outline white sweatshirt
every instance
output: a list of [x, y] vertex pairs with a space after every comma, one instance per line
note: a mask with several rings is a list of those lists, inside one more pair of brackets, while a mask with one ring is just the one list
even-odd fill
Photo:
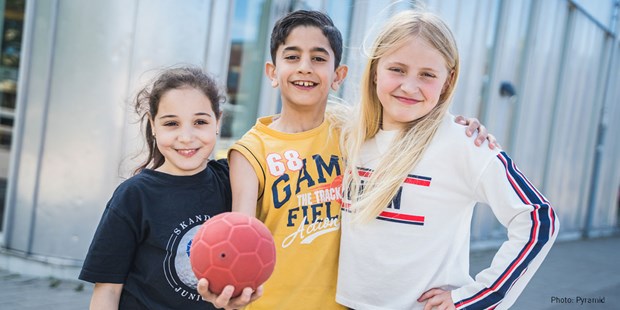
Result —
[[[453, 122], [453, 115], [446, 116], [419, 164], [410, 174], [392, 203], [374, 220], [367, 224], [352, 224], [348, 208], [342, 208], [342, 230], [337, 293], [337, 302], [354, 309], [423, 309], [424, 304], [416, 301], [427, 289], [440, 288], [450, 290], [457, 309], [507, 309], [512, 305], [540, 265], [557, 236], [559, 222], [549, 203], [520, 172], [509, 157], [503, 152], [488, 149], [486, 145], [477, 148], [471, 138], [464, 136], [464, 127]], [[477, 201], [489, 205], [499, 222], [508, 229], [508, 239], [497, 252], [490, 267], [482, 271], [473, 280], [469, 274], [469, 248], [472, 214]], [[396, 132], [381, 132], [363, 146], [360, 175], [370, 175], [387, 149]]]

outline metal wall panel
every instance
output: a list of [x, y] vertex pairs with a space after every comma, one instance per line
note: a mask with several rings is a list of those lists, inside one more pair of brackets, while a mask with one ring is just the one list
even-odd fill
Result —
[[563, 43], [568, 11], [568, 7], [564, 0], [554, 0], [545, 2], [533, 1], [534, 9], [530, 29], [528, 33], [529, 39], [523, 74], [520, 78], [520, 86], [517, 90], [518, 107], [515, 111], [515, 127], [509, 144], [503, 143], [510, 150], [511, 154], [531, 182], [541, 189], [545, 168], [544, 155], [548, 147], [550, 137], [546, 134], [550, 129], [554, 104], [561, 72], [563, 49]]
[[492, 0], [467, 1], [466, 3], [462, 1], [434, 1], [444, 3], [437, 11], [443, 18], [445, 9], [456, 8], [458, 14], [450, 19], [446, 19], [456, 38], [459, 50], [461, 64], [459, 81], [453, 99], [451, 109], [452, 113], [470, 116], [478, 116], [482, 99], [481, 91], [487, 81], [485, 77], [491, 60], [489, 56], [490, 44], [494, 33], [498, 10], [498, 1]]
[[610, 14], [613, 10], [614, 2], [615, 0], [569, 0], [572, 2], [581, 7], [590, 15], [599, 22], [604, 25], [608, 27], [611, 25], [611, 14]]
[[480, 113], [481, 120], [498, 139], [505, 145], [509, 145], [509, 139], [517, 96], [503, 96], [499, 93], [501, 83], [507, 83], [517, 89], [522, 66], [522, 56], [526, 47], [527, 27], [530, 20], [530, 9], [531, 1], [500, 1], [497, 27], [491, 49], [488, 77], [489, 81], [483, 91]]
[[46, 116], [47, 98], [50, 80], [51, 52], [53, 48], [57, 5], [57, 1], [46, 1], [35, 6], [32, 2], [27, 2], [26, 7], [22, 56], [21, 67], [19, 77], [14, 134], [11, 150], [11, 156], [7, 191], [4, 233], [4, 243], [6, 247], [28, 252], [31, 242], [31, 230], [36, 201], [33, 193], [37, 182], [43, 133], [45, 129], [44, 123]]
[[593, 208], [591, 220], [587, 234], [590, 236], [607, 235], [617, 227], [619, 219], [620, 197], [620, 166], [617, 161], [620, 156], [620, 139], [617, 135], [620, 131], [620, 111], [620, 41], [616, 40], [612, 44], [612, 60], [607, 72], [609, 74], [608, 79], [605, 83], [607, 87], [604, 102], [605, 106], [603, 110], [601, 122], [601, 142], [597, 148], [600, 154], [598, 169], [594, 175], [593, 186], [593, 200], [587, 203]]
[[[39, 92], [34, 83], [26, 92], [26, 114], [24, 118], [20, 168], [18, 172], [20, 183], [14, 190], [16, 211], [23, 206], [33, 206], [28, 210], [31, 220], [25, 225], [11, 226], [13, 239], [9, 244], [12, 248], [34, 254], [50, 255], [62, 258], [80, 258], [89, 241], [90, 215], [93, 206], [101, 205], [101, 198], [109, 193], [113, 186], [115, 170], [108, 168], [117, 166], [117, 157], [120, 152], [119, 140], [123, 121], [121, 110], [116, 102], [126, 93], [127, 79], [133, 12], [132, 7], [123, 1], [112, 1], [91, 3], [67, 1], [51, 2], [49, 6], [39, 3], [35, 10], [40, 18], [35, 19], [34, 42], [50, 40], [50, 44], [40, 51], [34, 46], [33, 58], [44, 60], [41, 65], [33, 64], [28, 75], [35, 80], [39, 78], [47, 80]], [[30, 165], [22, 159], [32, 159], [36, 172], [32, 178], [24, 179], [24, 174]], [[41, 111], [41, 115], [32, 115], [33, 111]], [[41, 94], [40, 100], [31, 100]]]
[[577, 233], [583, 229], [585, 221], [587, 191], [589, 187], [592, 164], [592, 156], [596, 139], [597, 120], [602, 102], [597, 99], [597, 94], [602, 92], [603, 75], [601, 71], [604, 58], [604, 33], [584, 16], [575, 10], [570, 10], [566, 51], [569, 51], [563, 59], [562, 69], [559, 78], [560, 87], [554, 105], [552, 126], [547, 131], [550, 135], [548, 152], [543, 183], [543, 191], [554, 204], [563, 223], [562, 229], [565, 234], [573, 232]]

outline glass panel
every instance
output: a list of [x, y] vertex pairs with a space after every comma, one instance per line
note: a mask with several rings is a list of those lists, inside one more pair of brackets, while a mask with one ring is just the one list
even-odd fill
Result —
[[235, 0], [231, 33], [232, 40], [228, 72], [227, 85], [229, 101], [224, 112], [224, 117], [221, 130], [222, 140], [235, 140], [244, 134], [255, 122], [258, 106], [257, 100], [260, 96], [260, 86], [264, 78], [264, 63], [269, 34], [268, 23], [271, 1], [267, 0]]
[[350, 36], [350, 28], [351, 18], [353, 6], [352, 0], [343, 0], [341, 1], [328, 1], [326, 11], [333, 20], [335, 25], [341, 32], [345, 43], [345, 48], [347, 45], [347, 43]]
[[15, 113], [15, 106], [18, 71], [19, 65], [25, 4], [25, 0], [7, 0], [5, 1], [0, 1], [0, 32], [2, 35], [0, 42], [0, 232], [2, 229], [4, 212], [10, 149]]

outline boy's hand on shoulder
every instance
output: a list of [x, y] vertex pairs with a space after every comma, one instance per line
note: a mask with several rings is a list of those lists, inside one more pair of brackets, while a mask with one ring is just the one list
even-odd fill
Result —
[[222, 309], [236, 309], [244, 307], [262, 296], [263, 292], [263, 285], [259, 286], [255, 292], [249, 287], [244, 288], [241, 294], [237, 297], [231, 299], [234, 288], [232, 285], [227, 285], [219, 296], [208, 290], [208, 280], [203, 278], [198, 281], [197, 289], [203, 299], [211, 303], [216, 307]]
[[424, 308], [424, 310], [438, 309], [455, 310], [454, 303], [451, 296], [451, 292], [438, 288], [432, 288], [424, 293], [418, 298], [418, 302], [422, 302], [426, 301]]
[[488, 145], [491, 150], [496, 148], [501, 149], [501, 145], [499, 144], [494, 136], [488, 132], [485, 126], [481, 124], [477, 118], [466, 118], [463, 116], [459, 115], [455, 117], [455, 122], [462, 125], [467, 126], [466, 131], [466, 135], [470, 137], [472, 136], [474, 132], [478, 131], [478, 134], [474, 142], [476, 146], [480, 146], [484, 141], [485, 139], [488, 140]]

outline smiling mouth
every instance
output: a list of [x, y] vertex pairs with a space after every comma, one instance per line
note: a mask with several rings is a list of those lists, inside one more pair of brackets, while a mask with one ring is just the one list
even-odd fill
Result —
[[199, 148], [194, 148], [196, 149], [176, 149], [177, 153], [181, 155], [186, 157], [190, 157], [194, 155], [198, 152]]
[[297, 86], [306, 87], [313, 87], [319, 84], [309, 81], [294, 81], [291, 83]]
[[398, 96], [394, 96], [397, 100], [403, 103], [410, 104], [417, 104], [421, 102], [423, 101], [411, 98], [402, 97]]

